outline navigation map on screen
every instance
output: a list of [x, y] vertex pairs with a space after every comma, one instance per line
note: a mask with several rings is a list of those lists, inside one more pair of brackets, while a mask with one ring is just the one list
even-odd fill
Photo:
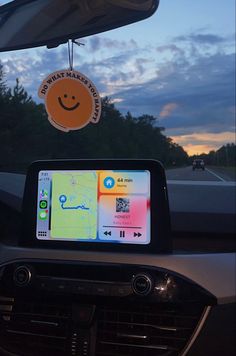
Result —
[[141, 171], [94, 171], [83, 171], [75, 170], [73, 171], [39, 171], [38, 180], [36, 238], [40, 240], [50, 240], [96, 242], [124, 243], [135, 244], [150, 244], [150, 172], [145, 170]]

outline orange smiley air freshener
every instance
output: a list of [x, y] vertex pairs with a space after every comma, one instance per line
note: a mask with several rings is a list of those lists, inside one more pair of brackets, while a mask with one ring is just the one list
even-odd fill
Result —
[[45, 100], [45, 105], [49, 121], [53, 126], [62, 131], [68, 132], [71, 130], [77, 130], [86, 126], [89, 122], [98, 123], [101, 115], [101, 100], [98, 92], [94, 84], [84, 75], [78, 71], [70, 70], [60, 70], [62, 71], [57, 71], [49, 75], [41, 84], [38, 93], [39, 97]]

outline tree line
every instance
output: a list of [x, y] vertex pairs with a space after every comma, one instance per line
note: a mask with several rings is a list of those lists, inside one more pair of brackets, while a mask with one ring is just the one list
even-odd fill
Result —
[[110, 158], [129, 158], [158, 159], [167, 167], [174, 165], [179, 166], [188, 164], [188, 156], [183, 148], [164, 135], [164, 128], [158, 126], [158, 120], [154, 117], [146, 114], [135, 118], [130, 112], [123, 116], [109, 98], [102, 98], [102, 117], [98, 125], [90, 124], [86, 127], [78, 131], [73, 131], [66, 133], [56, 130], [48, 121], [44, 105], [36, 103], [17, 80], [14, 88], [10, 89], [4, 80], [3, 68], [1, 66], [0, 71], [0, 123], [1, 127], [0, 134], [0, 170], [8, 170], [24, 171], [32, 161], [41, 159]]
[[[0, 64], [0, 171], [20, 171], [24, 172], [32, 161], [48, 159], [87, 159], [110, 158], [117, 159], [121, 158], [156, 159], [162, 162], [166, 168], [174, 166], [178, 167], [190, 164], [194, 157], [189, 157], [182, 147], [164, 134], [164, 128], [159, 126], [158, 119], [150, 115], [143, 115], [136, 117], [129, 112], [123, 115], [107, 97], [102, 99], [102, 117], [98, 125], [90, 124], [86, 127], [78, 131], [73, 131], [66, 133], [56, 130], [48, 121], [44, 105], [36, 103], [17, 80], [13, 89], [9, 88], [4, 78], [3, 68]], [[212, 151], [207, 155], [199, 155], [206, 160], [206, 164], [223, 165], [227, 164], [235, 166], [235, 145], [231, 144], [223, 147], [216, 152]]]

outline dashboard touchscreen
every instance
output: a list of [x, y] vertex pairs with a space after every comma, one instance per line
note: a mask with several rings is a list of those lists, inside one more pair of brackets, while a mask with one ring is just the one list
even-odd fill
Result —
[[167, 188], [164, 168], [158, 161], [150, 160], [136, 160], [120, 159], [118, 160], [57, 160], [33, 162], [28, 169], [26, 179], [22, 211], [22, 231], [20, 241], [20, 245], [25, 247], [70, 250], [136, 253], [170, 253], [172, 248], [170, 230], [170, 223]]
[[149, 170], [97, 170], [41, 170], [38, 172], [37, 195], [36, 239], [41, 240], [85, 242], [149, 245], [151, 237], [150, 226], [151, 186], [151, 175]]

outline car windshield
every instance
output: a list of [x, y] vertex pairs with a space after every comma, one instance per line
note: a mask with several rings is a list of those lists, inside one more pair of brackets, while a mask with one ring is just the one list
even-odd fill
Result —
[[[156, 159], [162, 162], [166, 170], [171, 208], [177, 211], [199, 211], [235, 214], [235, 202], [234, 198], [236, 174], [235, 117], [235, 4], [234, 0], [227, 1], [203, 0], [192, 2], [186, 0], [175, 2], [167, 0], [161, 1], [157, 12], [151, 17], [143, 21], [100, 34], [78, 39], [80, 46], [74, 46], [74, 69], [79, 71], [92, 80], [102, 97], [102, 115], [99, 123], [95, 125], [91, 123], [82, 129], [66, 132], [59, 131], [49, 122], [43, 101], [38, 95], [39, 86], [51, 72], [69, 68], [67, 43], [51, 49], [44, 47], [0, 53], [0, 172], [6, 172], [24, 174], [32, 161], [44, 159], [132, 158]], [[196, 191], [199, 181], [203, 191]], [[0, 6], [10, 1], [0, 1]], [[0, 173], [1, 178], [6, 173]]]

